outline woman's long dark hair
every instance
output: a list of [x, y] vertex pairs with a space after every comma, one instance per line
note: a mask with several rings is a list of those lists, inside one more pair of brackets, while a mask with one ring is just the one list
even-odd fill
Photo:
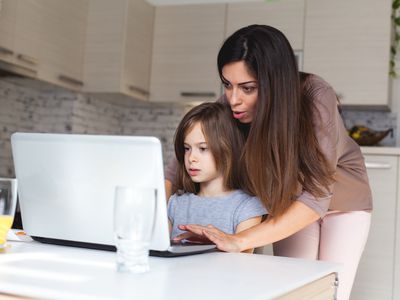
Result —
[[175, 152], [179, 165], [178, 174], [174, 183], [173, 188], [174, 193], [178, 191], [194, 193], [198, 193], [200, 188], [199, 184], [192, 181], [186, 170], [184, 161], [185, 155], [184, 142], [187, 135], [192, 129], [195, 124], [200, 124], [208, 146], [214, 158], [217, 170], [223, 175], [224, 188], [228, 190], [241, 189], [243, 184], [241, 169], [240, 158], [244, 144], [244, 137], [231, 116], [230, 108], [225, 104], [216, 102], [210, 103], [203, 103], [191, 109], [183, 118], [177, 128], [174, 140]]
[[324, 156], [321, 152], [316, 138], [314, 124], [316, 115], [314, 105], [310, 96], [303, 93], [307, 75], [300, 76], [293, 51], [286, 37], [278, 30], [272, 27], [264, 25], [251, 25], [235, 32], [225, 41], [218, 55], [218, 68], [221, 80], [225, 82], [222, 73], [223, 66], [233, 62], [244, 61], [249, 71], [258, 81], [258, 95], [256, 113], [251, 124], [243, 154], [247, 176], [246, 184], [251, 192], [259, 197], [273, 216], [281, 216], [293, 202], [301, 190], [305, 190], [316, 196], [323, 196], [332, 180], [332, 173]]

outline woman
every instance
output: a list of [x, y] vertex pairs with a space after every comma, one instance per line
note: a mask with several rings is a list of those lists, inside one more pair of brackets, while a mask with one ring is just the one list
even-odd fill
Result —
[[[237, 234], [227, 234], [211, 226], [181, 225], [180, 229], [188, 231], [177, 239], [201, 237], [211, 240], [223, 251], [235, 252], [274, 243], [274, 255], [325, 260], [342, 263], [344, 267], [339, 274], [338, 300], [348, 299], [362, 252], [368, 235], [372, 208], [372, 198], [363, 158], [358, 146], [348, 135], [340, 116], [335, 92], [324, 80], [314, 75], [299, 73], [293, 51], [285, 36], [278, 29], [261, 25], [252, 25], [236, 31], [224, 43], [218, 55], [218, 70], [225, 89], [224, 101], [229, 103], [233, 116], [242, 130], [248, 134], [243, 156], [245, 170], [248, 175], [246, 184], [250, 192], [260, 198], [269, 212], [269, 217], [262, 223]], [[173, 180], [172, 171], [166, 179]]]

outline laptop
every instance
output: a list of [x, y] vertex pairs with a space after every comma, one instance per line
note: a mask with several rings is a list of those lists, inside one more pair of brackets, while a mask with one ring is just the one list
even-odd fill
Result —
[[113, 204], [115, 187], [134, 185], [157, 188], [157, 207], [155, 225], [150, 254], [156, 256], [178, 256], [201, 253], [215, 249], [215, 245], [171, 244], [166, 205], [161, 141], [154, 137], [64, 134], [32, 133], [14, 133], [11, 137], [12, 152], [18, 185], [19, 201], [24, 231], [34, 239], [41, 242], [115, 251], [115, 245], [113, 231]]

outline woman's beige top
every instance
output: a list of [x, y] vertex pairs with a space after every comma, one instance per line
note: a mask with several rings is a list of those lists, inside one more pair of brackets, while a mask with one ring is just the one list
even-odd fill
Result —
[[[330, 187], [330, 191], [323, 197], [318, 198], [305, 191], [300, 194], [297, 199], [311, 208], [323, 217], [328, 210], [346, 211], [367, 210], [372, 210], [372, 197], [363, 156], [359, 147], [349, 136], [339, 113], [336, 95], [332, 87], [320, 77], [311, 74], [307, 80], [305, 87], [305, 91], [313, 98], [316, 109], [315, 122], [316, 136], [319, 142], [321, 151], [325, 156], [331, 167], [335, 170], [335, 182]], [[172, 182], [177, 170], [177, 161], [174, 159], [169, 165], [166, 170], [166, 179]]]
[[320, 77], [311, 74], [307, 80], [305, 87], [306, 92], [313, 98], [317, 112], [315, 118], [316, 137], [320, 145], [320, 149], [325, 156], [331, 167], [336, 170], [335, 175], [335, 181], [330, 188], [330, 193], [323, 198], [317, 198], [305, 191], [297, 199], [315, 210], [322, 217], [329, 210], [347, 211], [364, 210], [372, 210], [372, 197], [368, 179], [364, 160], [360, 148], [348, 134], [338, 110], [337, 97], [332, 87]]

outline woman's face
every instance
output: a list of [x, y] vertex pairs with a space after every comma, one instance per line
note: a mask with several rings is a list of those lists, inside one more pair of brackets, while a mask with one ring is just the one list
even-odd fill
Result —
[[226, 65], [222, 68], [222, 75], [225, 81], [223, 83], [226, 97], [230, 105], [234, 118], [239, 120], [242, 123], [251, 123], [255, 115], [258, 96], [258, 83], [255, 77], [250, 74], [243, 60], [237, 62], [233, 62]]

